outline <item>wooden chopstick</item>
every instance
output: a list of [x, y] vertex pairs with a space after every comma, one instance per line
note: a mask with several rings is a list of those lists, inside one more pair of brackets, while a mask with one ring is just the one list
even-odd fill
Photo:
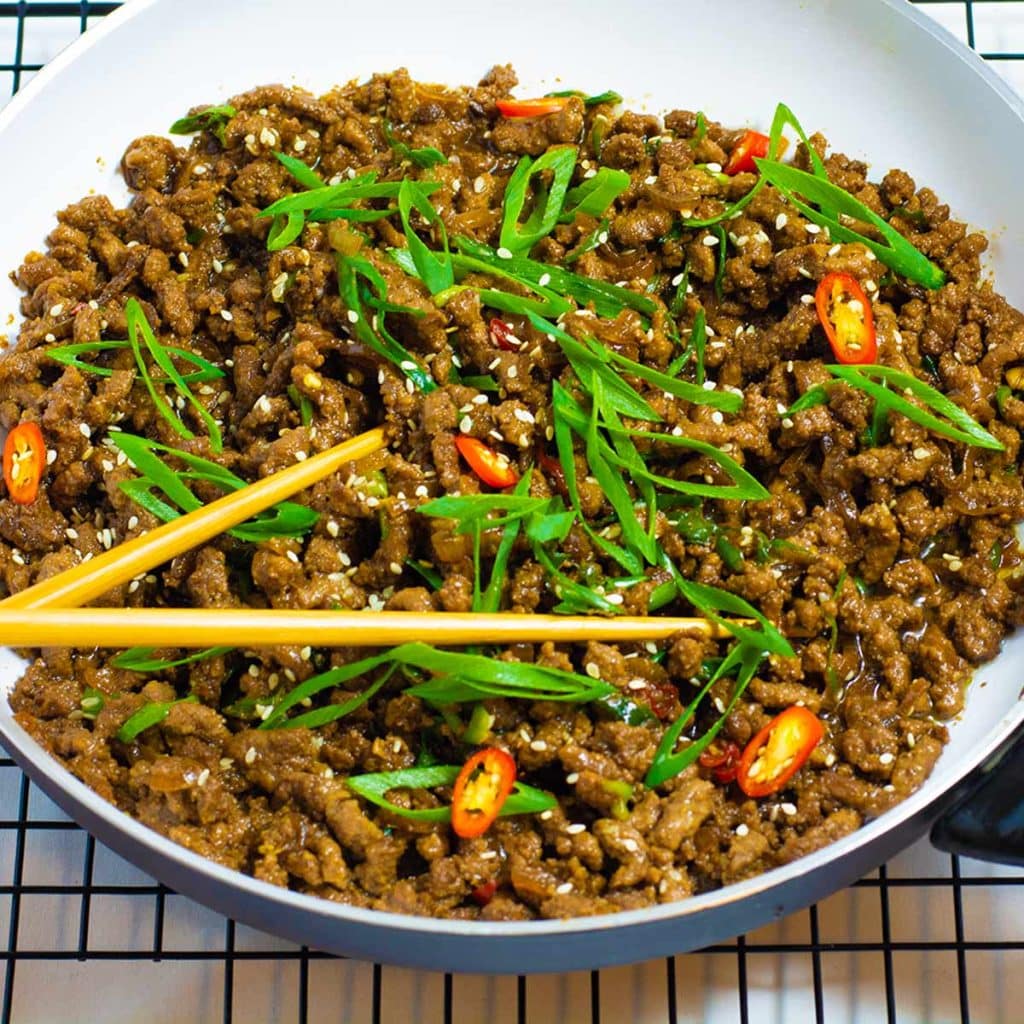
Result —
[[[227, 530], [257, 513], [316, 483], [346, 463], [364, 458], [383, 448], [386, 442], [383, 429], [375, 428], [219, 499], [197, 510], [123, 543], [99, 556], [34, 585], [0, 602], [0, 610], [74, 607], [85, 603]], [[94, 646], [83, 633], [73, 646]], [[183, 638], [179, 636], [175, 643], [181, 647]], [[129, 644], [145, 642], [128, 639]]]
[[135, 646], [201, 648], [221, 645], [260, 647], [294, 644], [317, 646], [389, 646], [418, 640], [441, 645], [530, 642], [637, 641], [660, 640], [681, 632], [697, 637], [727, 638], [728, 630], [703, 618], [671, 617], [617, 617], [427, 612], [367, 612], [304, 610], [192, 608], [172, 609], [98, 608], [72, 609], [10, 609], [0, 606], [0, 646], [93, 648]]

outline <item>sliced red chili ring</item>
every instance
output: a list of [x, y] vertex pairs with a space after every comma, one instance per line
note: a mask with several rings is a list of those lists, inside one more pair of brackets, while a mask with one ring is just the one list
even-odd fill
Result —
[[703, 752], [699, 760], [700, 766], [709, 770], [712, 776], [719, 784], [726, 785], [736, 780], [741, 753], [739, 746], [731, 741], [719, 742], [715, 741]]
[[27, 421], [17, 425], [7, 434], [3, 451], [3, 475], [10, 499], [19, 504], [30, 504], [36, 499], [46, 462], [46, 446], [37, 422]]
[[452, 802], [452, 827], [456, 834], [463, 838], [474, 838], [483, 834], [495, 820], [514, 785], [516, 777], [516, 765], [510, 754], [498, 748], [485, 748], [469, 758], [461, 770], [454, 784]]
[[489, 335], [496, 347], [505, 351], [519, 351], [523, 342], [514, 334], [512, 325], [498, 318], [492, 318], [488, 325]]
[[856, 279], [845, 273], [829, 273], [820, 281], [815, 294], [815, 303], [819, 319], [838, 361], [845, 364], [872, 364], [877, 358], [877, 339], [870, 302]]
[[496, 451], [478, 439], [467, 435], [460, 435], [455, 438], [456, 447], [469, 466], [484, 484], [497, 488], [507, 488], [519, 482], [519, 475], [506, 456]]
[[519, 100], [513, 99], [504, 99], [496, 101], [496, 106], [504, 118], [519, 118], [543, 116], [561, 111], [568, 105], [569, 97], [541, 97], [530, 99]]
[[767, 156], [770, 143], [769, 136], [753, 130], [747, 130], [733, 149], [728, 162], [723, 169], [725, 174], [734, 175], [745, 172], [756, 172], [755, 158], [763, 158]]
[[498, 882], [494, 878], [477, 887], [471, 892], [471, 896], [474, 901], [482, 907], [490, 903], [497, 891], [498, 887]]
[[795, 705], [785, 710], [759, 731], [744, 749], [738, 768], [736, 780], [744, 794], [753, 797], [765, 796], [780, 790], [803, 765], [814, 748], [824, 736], [825, 729], [821, 721], [805, 707]]

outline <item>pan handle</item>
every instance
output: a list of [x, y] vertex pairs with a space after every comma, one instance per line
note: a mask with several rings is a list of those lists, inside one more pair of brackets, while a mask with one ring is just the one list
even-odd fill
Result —
[[1005, 864], [1024, 865], [1024, 727], [1022, 727], [975, 773], [968, 777], [956, 792], [954, 805], [932, 826], [931, 841], [935, 846], [948, 852]]

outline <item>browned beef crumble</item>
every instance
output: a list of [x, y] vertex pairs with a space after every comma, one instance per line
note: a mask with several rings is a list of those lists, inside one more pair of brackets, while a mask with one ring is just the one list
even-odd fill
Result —
[[[237, 97], [223, 143], [206, 131], [184, 148], [157, 136], [132, 141], [121, 164], [133, 197], [126, 210], [94, 195], [60, 212], [44, 253], [30, 253], [16, 272], [26, 322], [0, 369], [0, 421], [7, 430], [21, 419], [38, 419], [55, 457], [33, 506], [0, 501], [0, 581], [10, 594], [157, 524], [117, 487], [135, 473], [103, 440], [113, 425], [216, 459], [252, 480], [382, 422], [391, 434], [390, 452], [317, 485], [299, 498], [321, 515], [308, 539], [246, 544], [223, 536], [104, 596], [102, 604], [467, 610], [472, 596], [470, 541], [414, 509], [438, 494], [480, 490], [453, 446], [459, 429], [494, 442], [524, 471], [546, 442], [550, 380], [570, 378], [559, 348], [517, 316], [508, 318], [526, 344], [520, 353], [495, 349], [478, 296], [466, 290], [439, 311], [422, 287], [373, 250], [393, 301], [424, 312], [395, 322], [401, 341], [429, 365], [440, 388], [423, 396], [352, 337], [336, 284], [332, 250], [353, 243], [350, 227], [309, 224], [297, 244], [269, 254], [261, 209], [296, 186], [271, 151], [299, 155], [327, 180], [373, 169], [393, 180], [410, 173], [441, 183], [433, 198], [451, 236], [464, 234], [496, 246], [504, 184], [521, 155], [578, 142], [583, 160], [629, 170], [633, 184], [611, 212], [607, 241], [577, 261], [579, 273], [665, 294], [687, 260], [694, 292], [678, 320], [686, 328], [700, 300], [708, 314], [707, 369], [717, 386], [743, 390], [743, 411], [725, 418], [634, 382], [667, 424], [721, 448], [753, 470], [773, 494], [765, 502], [706, 502], [746, 557], [736, 571], [710, 546], [688, 542], [664, 521], [658, 539], [687, 576], [742, 594], [798, 640], [799, 658], [766, 661], [724, 732], [741, 746], [778, 711], [800, 701], [827, 722], [827, 736], [785, 790], [756, 802], [695, 766], [651, 792], [642, 783], [665, 724], [604, 721], [587, 707], [492, 700], [493, 741], [515, 755], [522, 778], [558, 795], [556, 811], [499, 820], [481, 839], [460, 840], [444, 825], [413, 822], [366, 805], [346, 787], [345, 776], [413, 766], [428, 731], [442, 761], [465, 759], [449, 727], [395, 681], [367, 706], [321, 730], [262, 730], [218, 710], [237, 696], [262, 697], [365, 652], [290, 648], [235, 652], [151, 677], [112, 667], [109, 651], [38, 651], [11, 699], [19, 721], [69, 770], [127, 813], [197, 853], [277, 885], [360, 906], [426, 915], [495, 920], [594, 914], [675, 900], [782, 865], [853, 831], [920, 787], [938, 757], [975, 665], [993, 657], [1022, 610], [1013, 527], [1024, 515], [1018, 460], [1024, 401], [995, 398], [1006, 369], [1024, 360], [1024, 320], [980, 274], [985, 238], [950, 219], [948, 208], [899, 169], [872, 183], [863, 164], [832, 153], [825, 160], [831, 179], [888, 219], [949, 275], [936, 292], [899, 282], [861, 244], [834, 244], [768, 187], [731, 222], [722, 298], [713, 291], [716, 255], [702, 230], [674, 230], [679, 217], [711, 217], [755, 183], [745, 173], [723, 182], [695, 164], [726, 161], [740, 133], [678, 109], [662, 120], [571, 100], [564, 112], [541, 120], [500, 120], [494, 104], [516, 84], [511, 68], [497, 67], [475, 89], [421, 86], [403, 70], [315, 96], [268, 85]], [[863, 394], [837, 386], [829, 403], [786, 418], [780, 412], [826, 375], [827, 347], [808, 296], [827, 271], [852, 273], [873, 298], [880, 361], [916, 374], [951, 396], [1006, 446], [1005, 454], [965, 448], [897, 416], [883, 447], [860, 444], [871, 411]], [[45, 355], [52, 344], [125, 337], [124, 303], [134, 295], [165, 342], [192, 349], [228, 371], [197, 394], [225, 426], [225, 453], [214, 457], [204, 436], [184, 443], [155, 412], [125, 350], [109, 356], [108, 380], [60, 366]], [[661, 660], [644, 645], [518, 646], [503, 656], [580, 670], [593, 664], [605, 681], [677, 712], [714, 643], [678, 637]], [[661, 369], [675, 354], [660, 314], [649, 331], [630, 310], [611, 322], [570, 315], [564, 325]], [[557, 603], [526, 547], [515, 552], [504, 607], [528, 613]], [[115, 738], [121, 723], [144, 703], [191, 693], [198, 697], [128, 744]], [[383, 121], [413, 147], [436, 146], [452, 159], [423, 173], [401, 162], [383, 137]], [[537, 255], [555, 262], [598, 226], [583, 215], [539, 244]], [[499, 397], [445, 382], [456, 356], [466, 374], [494, 374]], [[565, 543], [573, 564], [610, 568], [577, 526]], [[581, 499], [589, 517], [608, 510], [580, 457]], [[436, 593], [404, 566], [410, 556], [433, 562], [445, 580]], [[361, 226], [380, 247], [404, 244], [394, 219]], [[533, 494], [558, 493], [565, 481], [534, 468]], [[625, 610], [643, 611], [655, 574], [627, 594]], [[80, 711], [86, 687], [107, 695], [94, 721]], [[369, 502], [365, 482], [381, 473], [388, 496]], [[493, 878], [497, 895], [482, 908], [470, 894]], [[593, 150], [596, 117], [609, 123], [600, 154]], [[313, 405], [305, 427], [289, 387]], [[756, 558], [758, 537], [784, 542]], [[627, 803], [605, 781], [632, 786]]]

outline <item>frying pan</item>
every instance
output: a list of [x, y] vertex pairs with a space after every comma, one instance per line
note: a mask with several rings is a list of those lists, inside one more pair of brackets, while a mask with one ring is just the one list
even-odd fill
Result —
[[[318, 0], [284, 3], [263, 0], [133, 0], [58, 57], [0, 114], [0, 195], [5, 196], [3, 254], [5, 272], [42, 244], [57, 211], [93, 189], [126, 198], [114, 169], [129, 139], [158, 131], [195, 104], [218, 102], [257, 83], [284, 82], [323, 91], [338, 82], [405, 65], [416, 78], [456, 84], [475, 81], [494, 63], [513, 62], [523, 81], [521, 96], [566, 86], [597, 92], [614, 86], [633, 108], [705, 110], [724, 123], [765, 128], [777, 101], [787, 101], [809, 130], [823, 130], [838, 149], [871, 162], [875, 178], [899, 165], [936, 190], [957, 216], [991, 233], [991, 264], [1001, 290], [1019, 306], [1024, 298], [1024, 211], [1016, 196], [1024, 157], [1024, 109], [1019, 99], [978, 58], [902, 0], [660, 0], [630, 5], [603, 0], [523, 0], [499, 7], [456, 0], [391, 0], [387, 6]], [[716, 942], [798, 909], [853, 881], [921, 835], [957, 799], [961, 810], [941, 822], [935, 835], [945, 846], [992, 856], [1019, 856], [1023, 846], [1016, 784], [1024, 774], [1024, 752], [1010, 748], [1024, 714], [1018, 665], [1024, 660], [1023, 635], [1008, 639], [998, 659], [976, 672], [964, 711], [930, 779], [915, 795], [856, 833], [782, 869], [680, 902], [586, 920], [491, 923], [442, 921], [360, 910], [278, 889], [201, 859], [124, 816], [57, 765], [13, 720], [5, 699], [0, 700], [0, 740], [30, 777], [64, 810], [102, 841], [174, 889], [248, 924], [321, 949], [378, 961], [453, 971], [498, 972], [564, 971], [652, 958]], [[0, 317], [16, 331], [18, 294], [5, 280], [0, 286]], [[6, 693], [19, 673], [20, 660], [1, 649], [0, 688]]]

